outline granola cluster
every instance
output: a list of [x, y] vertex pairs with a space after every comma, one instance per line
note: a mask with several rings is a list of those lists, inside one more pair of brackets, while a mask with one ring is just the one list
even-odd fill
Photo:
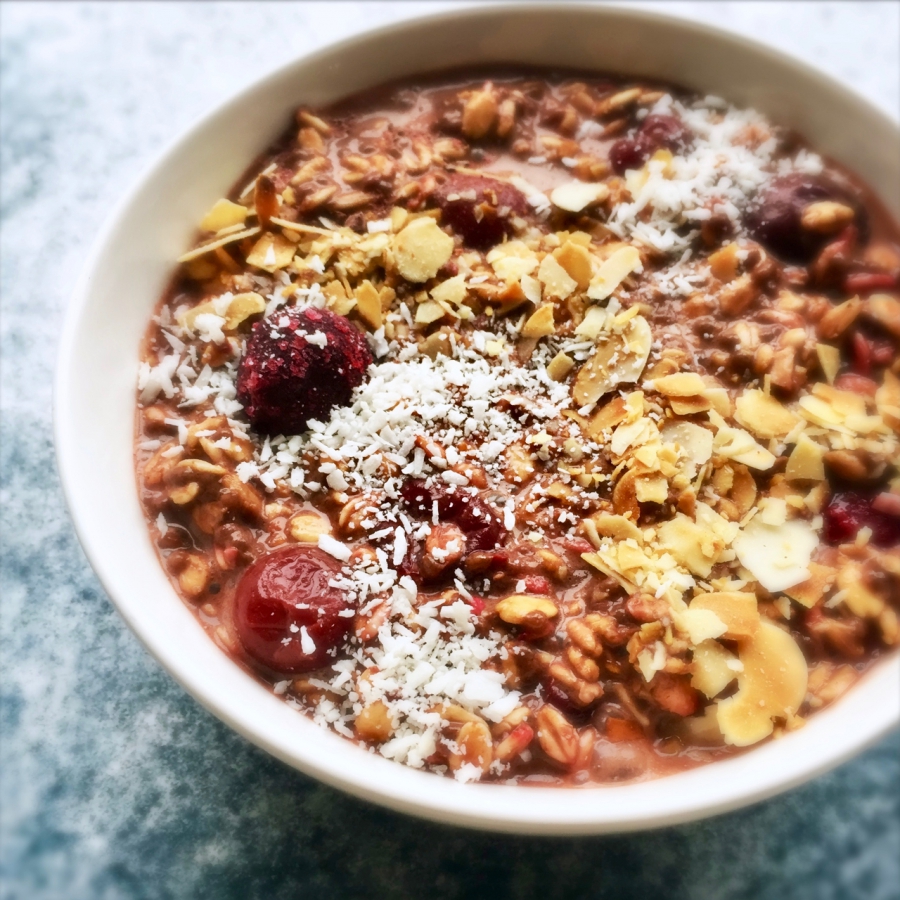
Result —
[[900, 643], [900, 262], [896, 227], [852, 179], [752, 112], [650, 85], [500, 74], [488, 81], [453, 80], [397, 87], [323, 111], [304, 110], [247, 184], [214, 204], [147, 334], [139, 382], [138, 466], [142, 495], [165, 566], [220, 645], [313, 719], [398, 761], [468, 780], [599, 782], [653, 776], [709, 760], [801, 725], [806, 714], [840, 696], [876, 657]]

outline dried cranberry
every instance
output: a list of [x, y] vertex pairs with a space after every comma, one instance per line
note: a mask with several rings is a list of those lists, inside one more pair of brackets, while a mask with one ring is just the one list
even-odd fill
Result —
[[890, 336], [876, 323], [859, 320], [847, 337], [844, 349], [852, 371], [857, 374], [867, 376], [875, 369], [890, 365], [898, 354], [897, 341]]
[[881, 290], [890, 290], [896, 288], [900, 282], [898, 275], [884, 272], [879, 273], [861, 272], [847, 274], [844, 281], [844, 288], [847, 294], [869, 294]]
[[322, 551], [312, 547], [292, 547], [273, 552], [257, 560], [244, 574], [237, 587], [235, 598], [234, 619], [240, 641], [249, 656], [267, 669], [288, 675], [320, 668], [328, 662], [350, 628], [352, 616], [340, 615], [351, 608], [345, 593], [329, 584], [339, 570], [337, 562]]
[[664, 148], [677, 152], [684, 149], [691, 141], [692, 135], [682, 121], [676, 117], [667, 115], [648, 115], [632, 137], [620, 139], [613, 144], [609, 152], [610, 163], [614, 171], [620, 174], [629, 169], [640, 168], [655, 151]]
[[649, 156], [639, 142], [632, 138], [622, 138], [614, 143], [609, 150], [609, 157], [610, 165], [617, 174], [621, 174], [630, 169], [639, 169]]
[[758, 241], [786, 261], [804, 263], [812, 259], [824, 242], [824, 237], [810, 232], [802, 227], [801, 218], [804, 209], [812, 203], [834, 198], [834, 194], [825, 184], [810, 176], [798, 172], [772, 179], [745, 214], [745, 224], [750, 234]]
[[477, 617], [483, 613], [486, 605], [484, 600], [477, 596], [471, 596], [467, 601], [472, 610], [473, 615]]
[[468, 247], [484, 251], [501, 242], [504, 236], [513, 234], [512, 217], [526, 215], [527, 205], [524, 195], [510, 184], [488, 177], [460, 174], [453, 174], [435, 191], [434, 198], [443, 215], [443, 223], [449, 225]]
[[353, 389], [362, 383], [373, 358], [364, 337], [346, 318], [326, 310], [308, 308], [304, 310], [290, 309], [255, 324], [238, 372], [237, 395], [254, 427], [258, 432], [272, 434], [297, 434], [306, 430], [309, 420], [326, 418], [333, 407], [349, 404]]
[[829, 544], [836, 545], [853, 541], [861, 528], [868, 527], [872, 532], [871, 542], [880, 547], [890, 547], [900, 543], [900, 517], [896, 516], [873, 507], [876, 496], [848, 491], [833, 494], [824, 512], [825, 539]]
[[428, 518], [432, 518], [435, 501], [437, 505], [439, 521], [455, 523], [466, 534], [466, 553], [489, 550], [500, 544], [507, 533], [498, 515], [479, 495], [440, 485], [429, 486], [422, 480], [411, 479], [405, 483], [401, 491], [404, 502], [413, 513]]
[[525, 582], [525, 589], [528, 593], [533, 594], [548, 595], [551, 591], [550, 583], [546, 577], [539, 575], [527, 575], [524, 580]]

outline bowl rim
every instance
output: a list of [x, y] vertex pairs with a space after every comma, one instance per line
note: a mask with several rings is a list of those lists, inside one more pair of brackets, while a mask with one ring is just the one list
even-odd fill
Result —
[[[79, 435], [64, 413], [78, 361], [76, 350], [79, 327], [91, 303], [94, 272], [116, 235], [125, 216], [148, 183], [167, 168], [215, 120], [226, 117], [254, 95], [263, 94], [295, 69], [316, 65], [402, 31], [437, 27], [448, 19], [489, 19], [501, 14], [586, 14], [611, 21], [650, 22], [752, 52], [820, 83], [825, 90], [864, 106], [899, 135], [897, 124], [884, 111], [842, 83], [805, 62], [752, 39], [688, 19], [650, 10], [590, 4], [537, 2], [533, 3], [495, 3], [409, 17], [359, 33], [292, 59], [257, 78], [197, 118], [165, 146], [139, 174], [103, 224], [87, 256], [66, 311], [60, 338], [53, 388], [53, 420], [57, 468], [69, 512], [83, 550], [112, 603], [147, 650], [195, 700], [251, 742], [302, 772], [361, 798], [407, 813], [442, 822], [489, 830], [537, 834], [585, 834], [629, 831], [666, 826], [722, 813], [769, 798], [838, 765], [887, 733], [900, 722], [900, 654], [878, 661], [844, 699], [862, 695], [862, 684], [874, 685], [888, 704], [867, 704], [867, 714], [856, 732], [832, 734], [824, 727], [844, 700], [814, 715], [803, 730], [730, 758], [650, 781], [585, 788], [543, 788], [459, 783], [367, 754], [336, 734], [328, 736], [354, 750], [367, 764], [348, 768], [336, 744], [329, 744], [333, 759], [316, 748], [308, 753], [284, 746], [275, 736], [254, 730], [230, 698], [210, 690], [168, 652], [164, 642], [151, 639], [138, 623], [122, 586], [110, 572], [104, 538], [89, 522], [76, 491], [75, 449]], [[779, 746], [802, 739], [813, 755], [783, 766]], [[271, 699], [284, 708], [283, 702], [257, 684], [262, 706]], [[828, 748], [816, 745], [819, 732], [832, 738]], [[704, 796], [704, 781], [714, 784], [714, 799]], [[749, 787], [740, 780], [749, 772], [754, 776]], [[665, 797], [677, 783], [677, 800]], [[171, 599], [184, 604], [172, 589]], [[207, 638], [216, 653], [226, 656]], [[590, 795], [600, 803], [584, 802]]]

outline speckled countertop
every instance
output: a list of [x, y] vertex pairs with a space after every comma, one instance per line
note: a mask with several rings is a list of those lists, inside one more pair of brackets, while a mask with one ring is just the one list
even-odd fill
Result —
[[[0, 900], [307, 898], [628, 898], [755, 900], [885, 900], [900, 897], [900, 736], [894, 734], [855, 760], [799, 790], [744, 811], [696, 824], [633, 836], [575, 839], [497, 837], [423, 823], [364, 804], [304, 777], [253, 747], [200, 708], [147, 655], [110, 605], [83, 557], [66, 514], [54, 467], [51, 433], [51, 376], [61, 318], [84, 255], [110, 208], [162, 146], [203, 112], [261, 74], [318, 45], [378, 24], [447, 7], [448, 3], [1, 3], [2, 287], [2, 497], [2, 713], [0, 741]], [[836, 75], [897, 117], [900, 98], [900, 3], [655, 2], [642, 4], [737, 30], [785, 49]]]

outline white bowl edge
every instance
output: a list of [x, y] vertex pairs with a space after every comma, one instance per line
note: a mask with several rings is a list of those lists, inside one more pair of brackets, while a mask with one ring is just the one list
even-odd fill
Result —
[[[716, 84], [715, 92], [792, 122], [819, 147], [874, 183], [896, 218], [900, 218], [900, 168], [896, 125], [851, 92], [812, 69], [744, 39], [677, 19], [619, 8], [531, 4], [462, 10], [404, 22], [353, 38], [282, 67], [215, 109], [173, 142], [124, 199], [101, 232], [74, 293], [62, 334], [54, 395], [57, 460], [63, 487], [79, 538], [106, 591], [145, 646], [197, 700], [241, 734], [289, 764], [365, 799], [443, 822], [513, 832], [559, 834], [596, 833], [656, 827], [724, 812], [778, 793], [838, 764], [900, 722], [900, 657], [882, 660], [839, 702], [812, 717], [803, 729], [739, 756], [652, 782], [582, 789], [524, 788], [458, 783], [391, 763], [315, 726], [270, 693], [221, 653], [174, 593], [154, 553], [137, 498], [132, 461], [132, 425], [138, 342], [151, 310], [201, 214], [283, 127], [292, 108], [302, 101], [317, 104], [388, 79], [447, 65], [489, 60], [547, 62], [581, 66], [603, 41], [598, 26], [616, 30], [617, 40], [600, 54], [607, 64], [595, 68], [674, 80], [690, 87]], [[861, 156], [848, 126], [817, 140], [830, 118], [873, 128], [880, 139]], [[828, 113], [783, 89], [786, 82], [796, 92], [828, 97]], [[733, 87], [700, 69], [726, 65]], [[564, 30], [579, 35], [577, 48], [559, 43]], [[765, 64], [773, 68], [766, 77], [741, 82]], [[216, 134], [232, 137], [226, 161]], [[142, 302], [112, 302], [131, 293], [139, 294]], [[479, 38], [467, 45], [461, 38], [474, 32]], [[238, 135], [228, 123], [241, 117]], [[652, 40], [657, 51], [651, 56], [645, 44]]]

